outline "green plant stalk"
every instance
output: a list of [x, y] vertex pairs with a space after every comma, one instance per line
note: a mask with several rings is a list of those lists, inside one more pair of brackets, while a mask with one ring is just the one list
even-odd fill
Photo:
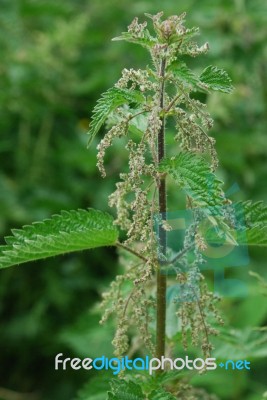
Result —
[[[160, 359], [165, 353], [165, 341], [166, 319], [166, 275], [162, 274], [159, 263], [157, 274], [157, 315], [156, 338], [156, 357]], [[166, 194], [166, 177], [161, 177], [159, 184], [158, 194], [159, 204], [159, 210], [163, 219], [165, 219], [167, 207]], [[158, 164], [165, 156], [165, 118], [162, 114], [161, 120], [162, 124], [158, 136]], [[160, 106], [161, 112], [164, 108], [165, 75], [166, 60], [164, 57], [161, 62], [160, 75], [161, 82], [160, 95]], [[160, 250], [164, 256], [166, 253], [166, 232], [161, 224], [159, 227], [159, 242]]]

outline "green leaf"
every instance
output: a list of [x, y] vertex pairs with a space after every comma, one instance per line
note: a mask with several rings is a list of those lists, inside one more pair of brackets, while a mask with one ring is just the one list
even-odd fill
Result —
[[137, 384], [131, 381], [127, 382], [122, 380], [113, 380], [111, 384], [111, 387], [112, 391], [108, 393], [109, 395], [108, 400], [144, 400], [144, 395], [140, 386]]
[[211, 170], [209, 165], [202, 157], [190, 152], [181, 152], [176, 157], [165, 159], [161, 162], [160, 168], [160, 172], [164, 172], [170, 174], [181, 188], [184, 190], [187, 195], [193, 198], [195, 204], [200, 207], [206, 207], [221, 206], [224, 198], [222, 187], [223, 183]]
[[[138, 115], [130, 121], [129, 126], [129, 132], [133, 134], [133, 135], [137, 135], [139, 137], [143, 135], [143, 133], [147, 128], [147, 117], [144, 115]], [[138, 112], [138, 110], [135, 111]]]
[[233, 89], [232, 83], [231, 79], [227, 73], [227, 72], [214, 66], [210, 66], [206, 68], [205, 69], [200, 76], [200, 84], [202, 83], [201, 87], [205, 89], [205, 86], [209, 89], [226, 93], [231, 93]]
[[171, 393], [167, 392], [163, 389], [158, 389], [154, 391], [149, 395], [149, 400], [175, 400], [178, 398], [174, 396]]
[[266, 226], [267, 222], [267, 204], [262, 201], [260, 201], [253, 203], [251, 200], [244, 202], [240, 202], [237, 204], [241, 204], [244, 209], [244, 210], [246, 221], [247, 226], [250, 227], [254, 226], [256, 224], [263, 225], [261, 226]]
[[109, 115], [110, 113], [118, 107], [124, 104], [140, 104], [144, 102], [144, 97], [140, 92], [133, 90], [119, 88], [113, 87], [106, 92], [102, 94], [101, 98], [97, 101], [96, 105], [93, 110], [93, 114], [88, 133], [89, 136], [88, 145], [89, 146]]
[[[267, 204], [261, 201], [253, 203], [252, 201], [248, 201], [244, 202], [239, 202], [233, 205], [233, 214], [237, 222], [237, 227], [233, 229], [234, 228], [229, 228], [228, 232], [234, 236], [235, 236], [235, 230], [239, 231], [238, 240], [238, 245], [253, 246], [267, 246]], [[215, 243], [217, 242], [216, 237], [213, 237], [211, 241]]]
[[199, 81], [198, 77], [194, 74], [192, 70], [190, 70], [184, 62], [180, 62], [176, 61], [175, 62], [171, 64], [168, 70], [172, 72], [174, 75], [174, 77], [183, 82], [191, 86], [196, 87], [196, 86], [199, 82]]
[[[233, 209], [228, 211], [235, 216], [238, 226], [237, 230], [228, 225], [225, 220], [218, 217], [221, 213], [223, 216], [224, 198], [222, 187], [222, 183], [210, 169], [209, 164], [199, 156], [189, 152], [183, 152], [173, 158], [163, 160], [160, 166], [160, 172], [169, 173], [188, 196], [192, 197], [196, 206], [206, 208], [211, 207], [208, 221], [213, 229], [207, 230], [206, 237], [207, 241], [214, 244], [220, 243], [224, 240], [230, 245], [267, 246], [267, 204], [260, 202], [253, 203], [250, 201], [233, 204]], [[240, 233], [235, 241], [236, 232]], [[215, 216], [213, 217], [213, 208], [214, 206]], [[220, 235], [224, 233], [223, 237]]]
[[123, 32], [122, 35], [119, 36], [112, 39], [114, 41], [122, 41], [122, 40], [136, 44], [138, 44], [146, 48], [150, 48], [154, 46], [156, 42], [156, 39], [150, 35], [148, 30], [146, 30], [142, 33], [144, 33], [143, 37], [134, 37], [131, 33], [127, 32]]
[[244, 229], [246, 229], [246, 234], [244, 237], [245, 242], [240, 244], [252, 246], [267, 246], [267, 204], [261, 201], [253, 203], [252, 201], [238, 202], [237, 205], [240, 207], [236, 207], [240, 209], [239, 215], [237, 215], [237, 219], [244, 221]]
[[13, 235], [5, 238], [7, 244], [0, 247], [0, 268], [5, 268], [14, 265], [71, 252], [105, 246], [114, 245], [118, 237], [118, 230], [113, 224], [113, 218], [108, 214], [97, 210], [89, 209], [90, 210], [62, 211], [60, 215], [56, 215], [42, 222], [38, 222], [25, 226], [20, 230], [16, 229], [12, 230]]

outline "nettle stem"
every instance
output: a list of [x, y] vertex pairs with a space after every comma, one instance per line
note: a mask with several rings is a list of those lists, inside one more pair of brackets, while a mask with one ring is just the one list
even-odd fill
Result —
[[[159, 265], [157, 273], [157, 315], [156, 338], [156, 357], [159, 358], [165, 354], [165, 341], [166, 319], [166, 275], [163, 274]], [[158, 194], [159, 202], [159, 210], [163, 221], [166, 217], [167, 202], [166, 199], [166, 177], [161, 177], [159, 184]], [[163, 114], [161, 118], [161, 128], [158, 135], [158, 164], [165, 156], [165, 118]], [[166, 58], [163, 58], [161, 63], [160, 74], [161, 81], [160, 96], [160, 109], [164, 110], [165, 75]], [[166, 232], [161, 223], [159, 226], [159, 242], [160, 250], [164, 257], [166, 253]]]

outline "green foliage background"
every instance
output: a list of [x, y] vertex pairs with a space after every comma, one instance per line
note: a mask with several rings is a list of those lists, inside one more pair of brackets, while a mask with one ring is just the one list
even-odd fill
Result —
[[[126, 154], [118, 143], [108, 152], [107, 161], [109, 178], [102, 181], [96, 168], [96, 139], [90, 149], [86, 149], [88, 127], [90, 114], [100, 93], [108, 89], [119, 78], [122, 67], [142, 67], [148, 63], [146, 52], [137, 46], [125, 43], [110, 43], [111, 38], [119, 35], [136, 15], [141, 18], [144, 12], [155, 13], [162, 10], [168, 15], [188, 12], [188, 26], [201, 26], [201, 42], [209, 41], [210, 53], [191, 63], [198, 70], [212, 63], [228, 71], [236, 89], [232, 95], [212, 94], [206, 98], [210, 112], [215, 119], [214, 134], [221, 163], [219, 173], [229, 189], [233, 188], [233, 200], [267, 199], [267, 154], [266, 137], [267, 115], [267, 3], [261, 0], [188, 0], [180, 1], [138, 0], [66, 1], [52, 0], [0, 0], [0, 48], [1, 52], [0, 81], [0, 233], [2, 237], [15, 227], [48, 217], [62, 210], [92, 207], [107, 210], [107, 196], [113, 190], [115, 180], [126, 159]], [[101, 292], [118, 271], [115, 251], [101, 249], [62, 257], [1, 271], [0, 290], [0, 398], [4, 400], [15, 399], [16, 393], [30, 393], [46, 400], [74, 399], [78, 389], [88, 380], [88, 373], [79, 371], [54, 372], [54, 357], [59, 351], [71, 357], [111, 355], [112, 326], [99, 327], [95, 306]], [[223, 399], [235, 399], [260, 400], [265, 389], [267, 337], [260, 350], [260, 356], [253, 352], [253, 339], [257, 343], [257, 337], [251, 337], [247, 330], [252, 327], [267, 325], [266, 293], [262, 293], [256, 279], [249, 276], [246, 271], [249, 294], [246, 298], [227, 298], [222, 305], [228, 323], [238, 330], [224, 350], [231, 356], [242, 341], [240, 357], [251, 357], [253, 371], [226, 374], [221, 371], [198, 378], [198, 383]], [[251, 260], [248, 268], [266, 277], [266, 250], [257, 249], [250, 252]], [[83, 398], [92, 399], [98, 384], [92, 378], [85, 388]], [[28, 394], [17, 398], [31, 399]], [[102, 387], [108, 380], [103, 375]], [[177, 206], [174, 202], [170, 206], [173, 210]]]

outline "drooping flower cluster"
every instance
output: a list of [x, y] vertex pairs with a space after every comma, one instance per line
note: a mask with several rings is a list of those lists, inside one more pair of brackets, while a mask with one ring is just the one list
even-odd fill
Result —
[[[125, 251], [120, 252], [120, 262], [125, 266], [126, 272], [122, 275], [118, 275], [115, 280], [111, 284], [110, 291], [103, 293], [102, 307], [105, 311], [100, 322], [102, 324], [107, 320], [112, 313], [115, 313], [118, 321], [115, 336], [112, 343], [115, 349], [114, 354], [119, 357], [129, 350], [134, 349], [134, 343], [130, 343], [129, 334], [132, 330], [131, 327], [138, 327], [139, 331], [139, 340], [153, 355], [155, 351], [152, 335], [150, 331], [150, 325], [152, 322], [152, 311], [155, 307], [155, 301], [152, 297], [148, 297], [144, 287], [147, 283], [149, 277], [144, 277], [144, 263], [137, 263], [134, 257], [129, 259]], [[151, 269], [147, 265], [147, 272], [150, 277]]]

